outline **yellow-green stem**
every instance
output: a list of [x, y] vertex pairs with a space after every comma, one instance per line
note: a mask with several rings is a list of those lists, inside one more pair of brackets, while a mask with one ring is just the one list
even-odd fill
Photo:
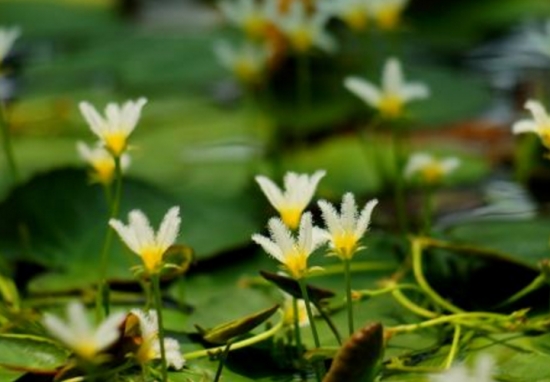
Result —
[[438, 314], [434, 312], [428, 310], [421, 307], [412, 301], [407, 297], [406, 297], [400, 289], [396, 289], [392, 291], [392, 295], [396, 300], [400, 304], [412, 312], [420, 316], [427, 318], [434, 318], [438, 316]]
[[347, 311], [348, 317], [348, 324], [349, 334], [350, 338], [353, 335], [354, 331], [353, 308], [352, 292], [351, 285], [350, 259], [343, 259], [345, 270], [344, 274], [345, 278], [346, 298]]
[[19, 181], [19, 173], [17, 168], [12, 145], [8, 114], [7, 108], [4, 102], [0, 101], [0, 129], [2, 133], [2, 138], [6, 160], [8, 167], [12, 180], [14, 187]]
[[168, 381], [167, 372], [167, 368], [165, 348], [164, 338], [165, 338], [163, 322], [162, 302], [160, 286], [160, 278], [159, 274], [153, 274], [151, 277], [151, 283], [153, 287], [153, 294], [155, 302], [155, 309], [157, 313], [158, 323], [158, 336], [160, 348], [161, 361], [162, 381], [167, 382]]
[[409, 333], [414, 331], [452, 322], [459, 322], [464, 319], [473, 319], [477, 318], [484, 319], [488, 319], [500, 321], [505, 321], [511, 318], [508, 316], [494, 313], [484, 312], [463, 312], [465, 313], [460, 313], [443, 316], [415, 324], [402, 325], [386, 328], [387, 333]]
[[454, 360], [458, 351], [458, 346], [460, 342], [461, 330], [461, 326], [457, 324], [454, 331], [453, 339], [449, 353], [449, 354], [444, 365], [445, 369], [449, 369], [451, 367]]

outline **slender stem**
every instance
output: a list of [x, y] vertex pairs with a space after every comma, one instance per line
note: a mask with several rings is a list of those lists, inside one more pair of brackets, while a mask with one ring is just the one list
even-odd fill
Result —
[[297, 298], [293, 298], [293, 312], [294, 330], [297, 353], [301, 356], [302, 348], [301, 334], [300, 327], [298, 300]]
[[225, 348], [220, 356], [218, 368], [215, 376], [213, 382], [219, 382], [223, 369], [226, 360], [230, 350], [231, 345], [231, 341], [230, 341], [226, 344]]
[[454, 360], [458, 351], [458, 346], [460, 341], [461, 331], [461, 325], [457, 324], [454, 331], [453, 339], [449, 353], [444, 366], [446, 370], [451, 367]]
[[[396, 265], [392, 263], [388, 262], [362, 261], [364, 262], [353, 262], [350, 266], [350, 273], [358, 272], [379, 271], [387, 271], [395, 269]], [[341, 274], [345, 272], [345, 266], [342, 264], [332, 264], [323, 266], [323, 271], [318, 273], [313, 273], [310, 277], [323, 277], [329, 275]]]
[[392, 291], [392, 296], [404, 307], [416, 314], [423, 317], [428, 318], [434, 318], [438, 316], [438, 314], [434, 312], [430, 311], [419, 306], [404, 295], [400, 289], [396, 289]]
[[497, 305], [497, 308], [505, 306], [510, 304], [535, 291], [542, 287], [542, 286], [547, 285], [547, 279], [545, 274], [539, 275], [529, 284], [501, 303]]
[[423, 329], [451, 322], [459, 322], [464, 319], [469, 319], [476, 318], [503, 321], [509, 320], [514, 317], [494, 313], [484, 312], [463, 312], [465, 313], [460, 313], [443, 316], [415, 324], [402, 325], [386, 328], [388, 333], [409, 333], [421, 329]]
[[15, 161], [13, 149], [9, 124], [8, 111], [6, 106], [4, 102], [0, 101], [0, 127], [2, 135], [3, 145], [4, 150], [10, 174], [11, 174], [13, 185], [17, 184], [19, 180], [19, 173]]
[[327, 313], [320, 305], [314, 304], [317, 309], [327, 324], [329, 328], [332, 332], [334, 334], [335, 338], [339, 345], [342, 345], [342, 341], [341, 336], [336, 326], [330, 317]]
[[350, 259], [343, 259], [345, 271], [344, 273], [345, 277], [346, 299], [347, 304], [348, 324], [349, 334], [350, 338], [353, 335], [354, 331], [353, 309], [352, 292], [351, 286]]
[[112, 201], [110, 215], [111, 218], [115, 218], [118, 216], [120, 205], [122, 189], [122, 176], [121, 157], [114, 157], [115, 163], [115, 184], [114, 197]]
[[[311, 328], [315, 346], [316, 348], [320, 348], [320, 342], [317, 330], [312, 311], [310, 301], [306, 287], [305, 278], [301, 278], [297, 280], [299, 284], [302, 295], [306, 306], [306, 310]], [[324, 374], [324, 370], [322, 370], [323, 366], [320, 363], [315, 369], [317, 380], [321, 381], [322, 374]]]
[[424, 201], [423, 212], [424, 219], [423, 224], [423, 234], [427, 236], [431, 235], [432, 222], [433, 208], [433, 190], [430, 185], [426, 185], [423, 191], [423, 203]]
[[465, 311], [457, 307], [439, 295], [435, 290], [431, 288], [424, 276], [422, 266], [422, 239], [413, 239], [412, 244], [412, 250], [413, 272], [416, 280], [419, 285], [428, 296], [435, 302], [445, 309], [451, 312], [456, 313], [461, 313]]
[[406, 234], [408, 230], [408, 226], [404, 190], [404, 185], [403, 172], [401, 160], [402, 153], [401, 134], [397, 131], [397, 127], [393, 126], [392, 129], [392, 145], [394, 160], [395, 181], [394, 188], [394, 195], [399, 227], [402, 234]]
[[[246, 339], [241, 341], [235, 342], [231, 347], [232, 351], [256, 344], [273, 336], [283, 327], [284, 323], [284, 316], [283, 312], [279, 311], [280, 317], [279, 322], [270, 329], [262, 333]], [[224, 350], [226, 346], [221, 346], [212, 348], [196, 351], [189, 353], [183, 355], [183, 358], [188, 361], [194, 359], [210, 356]]]
[[153, 288], [153, 294], [155, 302], [155, 308], [157, 313], [158, 321], [158, 336], [160, 348], [161, 361], [162, 379], [163, 382], [168, 382], [167, 373], [167, 368], [165, 348], [164, 338], [165, 338], [163, 322], [162, 303], [160, 285], [160, 277], [158, 273], [151, 275], [151, 281]]
[[309, 58], [306, 52], [297, 55], [297, 73], [298, 95], [298, 99], [300, 110], [304, 114], [308, 112], [310, 107], [311, 99], [310, 89], [311, 83]]

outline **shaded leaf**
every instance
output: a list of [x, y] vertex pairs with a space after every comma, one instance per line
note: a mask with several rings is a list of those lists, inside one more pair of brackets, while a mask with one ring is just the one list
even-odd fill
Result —
[[10, 368], [21, 370], [37, 372], [54, 372], [54, 370], [65, 363], [69, 355], [68, 351], [61, 348], [53, 342], [45, 338], [30, 335], [16, 334], [0, 334], [0, 365]]

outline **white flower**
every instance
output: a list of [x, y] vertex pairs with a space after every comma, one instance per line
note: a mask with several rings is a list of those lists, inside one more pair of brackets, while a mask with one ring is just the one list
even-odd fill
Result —
[[308, 212], [303, 214], [300, 222], [298, 238], [295, 239], [285, 224], [278, 218], [271, 218], [268, 223], [271, 239], [258, 234], [252, 235], [252, 240], [261, 246], [269, 254], [282, 263], [291, 276], [296, 279], [300, 279], [306, 275], [308, 271], [307, 261], [312, 252], [324, 243], [326, 239], [321, 229], [313, 227], [311, 214]]
[[8, 54], [12, 47], [15, 41], [20, 35], [20, 29], [17, 27], [10, 28], [0, 28], [0, 65], [5, 58]]
[[[283, 306], [284, 322], [287, 325], [294, 325], [295, 316], [294, 307], [294, 297], [287, 293], [283, 292], [284, 298]], [[310, 322], [307, 313], [306, 305], [304, 299], [298, 299], [297, 303], [298, 317], [298, 325], [301, 327], [309, 326]], [[310, 302], [310, 307], [314, 316], [318, 314], [317, 308]]]
[[130, 212], [128, 216], [129, 223], [126, 227], [120, 220], [112, 219], [109, 222], [110, 226], [115, 229], [126, 245], [135, 253], [142, 258], [145, 268], [148, 272], [158, 272], [162, 262], [163, 255], [170, 246], [173, 245], [179, 233], [179, 229], [181, 221], [179, 214], [179, 207], [172, 207], [166, 214], [156, 235], [151, 227], [147, 218], [140, 210], [134, 210]]
[[305, 53], [315, 46], [327, 52], [332, 52], [336, 50], [336, 42], [326, 30], [326, 25], [329, 17], [328, 13], [318, 10], [312, 15], [308, 15], [303, 1], [293, 1], [290, 6], [289, 11], [285, 14], [280, 15], [274, 20], [276, 25], [283, 33], [289, 41], [292, 47], [299, 53]]
[[263, 46], [259, 46], [248, 42], [243, 44], [236, 50], [231, 44], [226, 41], [221, 41], [214, 45], [214, 51], [223, 66], [228, 69], [241, 81], [245, 83], [255, 83], [260, 80], [266, 67], [269, 54], [267, 49]]
[[272, 0], [264, 1], [261, 4], [254, 0], [238, 0], [234, 1], [228, 0], [224, 0], [219, 3], [220, 10], [229, 21], [243, 30], [250, 39], [257, 39], [265, 37], [266, 31], [271, 21], [277, 13], [277, 2]]
[[124, 313], [111, 314], [96, 328], [92, 327], [87, 319], [84, 306], [78, 302], [72, 302], [67, 307], [67, 315], [68, 321], [66, 322], [51, 314], [45, 312], [42, 322], [45, 327], [52, 335], [63, 343], [68, 347], [77, 355], [87, 360], [91, 360], [99, 353], [107, 348], [115, 342], [120, 337], [119, 327], [125, 317]]
[[375, 19], [379, 27], [380, 28], [386, 30], [394, 29], [398, 24], [400, 20], [401, 15], [404, 9], [408, 5], [409, 0], [371, 0], [371, 10], [373, 18]]
[[[77, 144], [77, 150], [82, 159], [88, 163], [92, 167], [93, 171], [92, 178], [93, 180], [106, 185], [110, 184], [114, 178], [115, 174], [115, 160], [111, 154], [101, 145], [89, 146], [85, 143], [80, 141]], [[125, 153], [120, 158], [120, 162], [121, 170], [124, 171], [129, 167], [131, 160], [129, 155]]]
[[[130, 312], [139, 319], [140, 329], [142, 340], [136, 353], [137, 360], [141, 363], [145, 363], [152, 360], [161, 358], [160, 345], [158, 334], [158, 317], [156, 311], [152, 310], [147, 313], [138, 309], [134, 309]], [[184, 365], [185, 361], [181, 354], [179, 343], [174, 339], [165, 337], [164, 342], [165, 353], [167, 365], [171, 366], [177, 370], [181, 369]]]
[[115, 103], [109, 103], [105, 109], [105, 118], [101, 116], [91, 104], [87, 102], [81, 102], [79, 105], [80, 110], [90, 127], [93, 133], [96, 134], [106, 148], [115, 156], [119, 156], [127, 149], [127, 140], [129, 136], [135, 128], [140, 118], [142, 108], [147, 102], [146, 98], [141, 98], [136, 101], [128, 101], [120, 106]]
[[538, 135], [546, 148], [550, 148], [550, 117], [544, 107], [540, 102], [533, 100], [528, 100], [524, 107], [532, 113], [534, 119], [527, 119], [521, 120], [515, 123], [512, 128], [514, 134], [526, 133], [527, 132], [532, 132]]
[[416, 99], [423, 99], [429, 97], [429, 90], [425, 84], [417, 82], [413, 82], [405, 83], [400, 62], [395, 58], [390, 58], [385, 63], [382, 74], [382, 82], [381, 89], [369, 82], [357, 77], [347, 77], [344, 82], [345, 87], [365, 102], [375, 108], [379, 110], [382, 115], [389, 118], [394, 118], [401, 115], [405, 104]]
[[469, 371], [465, 365], [458, 365], [454, 366], [449, 370], [441, 374], [434, 375], [430, 376], [430, 382], [496, 382], [492, 377], [492, 373], [494, 368], [494, 360], [489, 356], [483, 356], [478, 358], [475, 367], [472, 371]]
[[431, 184], [439, 182], [444, 177], [459, 167], [460, 161], [458, 158], [452, 157], [442, 159], [438, 159], [427, 153], [422, 152], [411, 155], [405, 167], [404, 172], [405, 177], [409, 179], [418, 174], [424, 182]]
[[318, 5], [328, 13], [333, 15], [345, 22], [351, 29], [358, 30], [363, 30], [367, 25], [369, 17], [371, 5], [371, 0], [325, 0]]
[[370, 222], [373, 209], [378, 203], [377, 199], [372, 200], [366, 204], [359, 215], [353, 194], [347, 192], [343, 197], [341, 206], [340, 215], [336, 210], [333, 205], [324, 200], [317, 202], [320, 208], [327, 228], [327, 236], [329, 239], [330, 246], [336, 255], [345, 260], [350, 260], [356, 251], [360, 249], [358, 245], [360, 240], [368, 229]]
[[292, 172], [287, 172], [284, 177], [284, 191], [279, 188], [275, 183], [265, 176], [256, 176], [255, 179], [271, 204], [279, 213], [282, 220], [290, 229], [296, 229], [299, 223], [302, 213], [310, 202], [316, 190], [318, 184], [327, 172], [319, 170], [309, 177], [307, 174], [299, 174]]

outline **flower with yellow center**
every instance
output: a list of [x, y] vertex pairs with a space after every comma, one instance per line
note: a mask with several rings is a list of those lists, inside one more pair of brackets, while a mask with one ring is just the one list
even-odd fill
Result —
[[251, 237], [253, 241], [262, 246], [263, 249], [281, 263], [285, 269], [294, 279], [299, 280], [306, 276], [309, 270], [307, 262], [310, 255], [314, 251], [326, 241], [323, 231], [317, 227], [313, 227], [311, 214], [308, 212], [303, 214], [300, 223], [298, 237], [296, 240], [285, 224], [278, 218], [271, 218], [268, 223], [271, 239], [262, 235], [255, 234]]
[[155, 234], [146, 216], [140, 210], [134, 210], [130, 212], [128, 216], [129, 224], [125, 225], [118, 220], [112, 218], [109, 222], [110, 226], [118, 233], [124, 243], [135, 253], [142, 258], [145, 269], [148, 273], [156, 273], [160, 271], [162, 264], [163, 256], [167, 249], [174, 244], [179, 232], [181, 220], [179, 213], [179, 207], [173, 207], [166, 213], [157, 233]]
[[494, 370], [494, 361], [491, 356], [485, 355], [478, 358], [474, 368], [470, 370], [464, 365], [455, 365], [450, 369], [441, 374], [435, 374], [431, 375], [429, 381], [432, 382], [496, 382], [492, 377]]
[[105, 350], [116, 341], [120, 337], [119, 327], [124, 320], [125, 314], [121, 313], [112, 314], [105, 319], [97, 328], [92, 327], [87, 319], [84, 306], [78, 302], [72, 302], [67, 307], [67, 315], [68, 321], [66, 322], [51, 314], [45, 312], [42, 322], [44, 326], [52, 336], [56, 338], [74, 352], [78, 356], [88, 361], [92, 361], [101, 352]]
[[[290, 295], [284, 292], [283, 293], [284, 297], [283, 308], [282, 307], [284, 316], [283, 315], [284, 324], [289, 326], [294, 325], [295, 321], [294, 302], [294, 298]], [[301, 327], [309, 326], [310, 324], [307, 314], [307, 311], [305, 302], [302, 298], [297, 301], [298, 309], [298, 325]], [[314, 314], [318, 314], [316, 307], [310, 303], [311, 308]]]
[[[153, 360], [161, 358], [158, 330], [158, 317], [156, 311], [151, 310], [147, 313], [138, 309], [132, 309], [131, 314], [137, 317], [139, 321], [141, 339], [137, 350], [135, 354], [137, 361], [142, 364], [146, 363]], [[172, 367], [177, 370], [181, 369], [184, 365], [185, 361], [181, 354], [180, 346], [177, 340], [170, 338], [164, 338], [164, 345], [167, 365]]]
[[366, 204], [359, 215], [354, 197], [352, 193], [347, 193], [343, 196], [340, 213], [338, 213], [332, 204], [324, 200], [317, 202], [320, 208], [327, 228], [326, 235], [329, 240], [329, 244], [334, 254], [344, 260], [351, 260], [354, 254], [360, 249], [359, 242], [369, 227], [372, 211], [378, 202], [375, 198]]
[[326, 0], [318, 5], [327, 11], [326, 12], [335, 16], [344, 22], [352, 29], [358, 31], [364, 30], [367, 26], [370, 13], [370, 6], [371, 0]]
[[329, 16], [329, 14], [321, 9], [317, 9], [314, 14], [309, 15], [303, 2], [301, 1], [293, 1], [287, 13], [279, 15], [274, 21], [276, 26], [280, 29], [287, 39], [294, 50], [301, 54], [305, 53], [315, 47], [330, 53], [336, 50], [336, 42], [326, 30], [326, 26]]
[[261, 79], [266, 68], [269, 56], [268, 51], [264, 46], [259, 46], [248, 42], [243, 44], [240, 48], [236, 49], [226, 41], [219, 41], [214, 47], [214, 51], [223, 66], [228, 69], [242, 82], [246, 84], [257, 84]]
[[390, 58], [385, 63], [382, 74], [382, 84], [380, 89], [370, 82], [357, 77], [347, 77], [344, 82], [344, 86], [366, 103], [379, 110], [382, 116], [389, 119], [398, 118], [403, 114], [405, 103], [418, 99], [426, 99], [429, 95], [429, 90], [425, 84], [416, 82], [405, 82], [400, 62], [395, 58]]
[[405, 167], [404, 172], [405, 177], [410, 179], [417, 175], [425, 184], [434, 185], [440, 182], [446, 176], [460, 166], [460, 161], [458, 158], [452, 157], [441, 159], [434, 158], [432, 155], [425, 153], [414, 153], [409, 159]]
[[110, 103], [106, 106], [105, 113], [105, 118], [101, 116], [91, 104], [87, 102], [81, 102], [79, 105], [80, 110], [90, 127], [93, 133], [96, 134], [106, 149], [114, 156], [120, 157], [127, 148], [127, 140], [129, 136], [135, 128], [140, 117], [142, 108], [148, 100], [141, 98], [136, 101], [128, 101], [120, 106], [115, 103]]
[[515, 123], [512, 128], [514, 134], [517, 134], [531, 132], [537, 134], [541, 140], [542, 144], [547, 148], [550, 149], [550, 117], [544, 107], [540, 102], [533, 100], [528, 100], [525, 105], [525, 108], [529, 110], [533, 115], [533, 119], [527, 119], [521, 120]]
[[399, 23], [402, 14], [404, 9], [407, 5], [409, 0], [372, 0], [371, 2], [372, 6], [371, 7], [372, 15], [380, 29], [387, 30], [395, 29]]
[[15, 41], [20, 35], [20, 29], [17, 27], [10, 28], [0, 28], [0, 68], [1, 70], [2, 63], [10, 51]]
[[256, 176], [255, 179], [271, 204], [279, 213], [282, 220], [289, 228], [294, 229], [298, 227], [302, 213], [310, 202], [316, 190], [319, 181], [325, 176], [326, 172], [322, 170], [318, 170], [313, 175], [299, 174], [292, 172], [287, 172], [284, 177], [284, 191], [279, 188], [275, 183], [265, 176]]
[[255, 40], [262, 39], [266, 37], [267, 30], [271, 22], [277, 12], [276, 1], [268, 0], [260, 4], [254, 0], [226, 0], [219, 3], [220, 9], [229, 22], [240, 28], [244, 31], [248, 38]]
[[[88, 163], [91, 166], [92, 170], [91, 178], [93, 182], [98, 182], [104, 185], [109, 185], [113, 181], [115, 174], [115, 160], [111, 154], [101, 145], [89, 146], [85, 143], [80, 141], [77, 144], [77, 150], [82, 159]], [[124, 171], [129, 167], [131, 160], [129, 155], [125, 153], [120, 158], [120, 162], [121, 170]]]

